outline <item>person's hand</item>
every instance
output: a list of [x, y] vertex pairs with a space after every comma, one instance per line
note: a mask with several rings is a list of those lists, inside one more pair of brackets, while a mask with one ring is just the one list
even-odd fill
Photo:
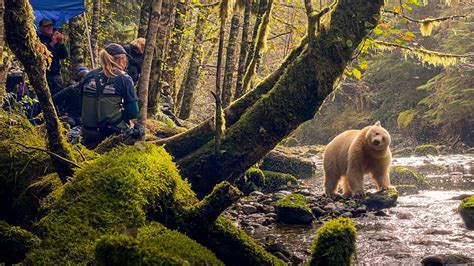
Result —
[[64, 39], [64, 35], [61, 32], [57, 31], [53, 34], [53, 39], [55, 39], [57, 43], [58, 43], [62, 44]]

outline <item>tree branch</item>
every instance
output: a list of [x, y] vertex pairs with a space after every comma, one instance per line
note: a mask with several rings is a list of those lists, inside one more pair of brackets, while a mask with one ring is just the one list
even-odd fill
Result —
[[42, 148], [34, 147], [25, 145], [21, 143], [17, 142], [12, 142], [22, 147], [29, 149], [41, 151], [46, 153], [51, 156], [53, 156], [58, 159], [64, 162], [68, 163], [73, 166], [77, 168], [81, 168], [81, 166], [72, 161], [61, 156], [57, 154]]
[[435, 18], [418, 19], [412, 18], [403, 14], [403, 12], [401, 13], [393, 11], [387, 10], [383, 10], [384, 13], [388, 13], [393, 14], [396, 16], [399, 16], [408, 20], [408, 21], [422, 24], [425, 23], [429, 23], [442, 21], [459, 18], [465, 18], [468, 16], [464, 15], [456, 15], [443, 17]]

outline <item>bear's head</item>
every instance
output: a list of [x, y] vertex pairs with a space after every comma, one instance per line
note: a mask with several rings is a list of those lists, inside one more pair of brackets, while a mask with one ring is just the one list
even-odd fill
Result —
[[389, 133], [381, 126], [380, 121], [379, 121], [374, 124], [375, 125], [370, 126], [369, 130], [367, 132], [365, 137], [368, 145], [371, 148], [375, 150], [383, 150], [387, 148], [390, 144], [391, 142], [391, 138]]

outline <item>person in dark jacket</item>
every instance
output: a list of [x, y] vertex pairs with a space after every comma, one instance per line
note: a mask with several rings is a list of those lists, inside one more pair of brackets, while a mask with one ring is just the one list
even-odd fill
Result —
[[82, 66], [76, 68], [73, 74], [75, 83], [63, 89], [57, 93], [53, 97], [53, 101], [57, 108], [61, 120], [67, 122], [70, 126], [72, 128], [80, 124], [80, 119], [82, 108], [82, 103], [80, 83], [82, 82], [84, 77], [89, 73], [89, 68]]
[[[129, 132], [131, 128], [130, 120], [136, 118], [138, 114], [138, 98], [131, 77], [124, 71], [128, 64], [127, 54], [123, 47], [113, 42], [100, 52], [99, 59], [101, 67], [88, 73], [81, 84], [82, 98], [82, 106], [81, 121], [83, 125], [83, 145], [89, 148], [94, 148], [103, 140], [111, 135]], [[142, 128], [139, 133], [145, 133]]]
[[123, 46], [125, 50], [129, 56], [129, 63], [127, 68], [127, 72], [130, 77], [131, 77], [135, 85], [137, 84], [139, 78], [141, 73], [141, 69], [143, 61], [144, 56], [145, 40], [144, 38], [138, 38], [134, 40], [133, 40], [130, 45]]
[[161, 111], [167, 116], [178, 126], [183, 127], [183, 123], [177, 118], [173, 112], [174, 108], [174, 102], [170, 92], [170, 86], [168, 82], [161, 82], [160, 101], [160, 103]]
[[61, 64], [60, 60], [68, 58], [68, 52], [64, 43], [64, 35], [60, 32], [54, 30], [54, 21], [47, 19], [42, 19], [39, 24], [40, 28], [40, 32], [38, 36], [41, 42], [46, 46], [53, 56], [50, 68], [46, 72], [47, 81], [52, 95], [56, 94], [59, 91], [63, 88], [63, 81], [61, 75]]

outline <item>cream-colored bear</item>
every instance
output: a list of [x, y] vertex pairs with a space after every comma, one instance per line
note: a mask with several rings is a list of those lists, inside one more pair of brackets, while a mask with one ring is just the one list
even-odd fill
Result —
[[324, 166], [325, 178], [324, 183], [326, 196], [327, 195], [332, 197], [336, 195], [339, 182], [342, 180], [341, 184], [343, 189], [344, 196], [356, 196], [361, 197], [365, 196], [363, 179], [365, 174], [370, 174], [378, 186], [379, 190], [392, 189], [396, 189], [390, 184], [389, 169], [392, 159], [389, 147], [391, 140], [389, 133], [378, 122], [371, 126], [368, 126], [361, 130], [349, 130], [342, 133], [335, 137], [327, 146], [324, 155]]

